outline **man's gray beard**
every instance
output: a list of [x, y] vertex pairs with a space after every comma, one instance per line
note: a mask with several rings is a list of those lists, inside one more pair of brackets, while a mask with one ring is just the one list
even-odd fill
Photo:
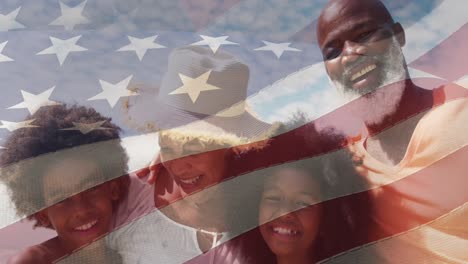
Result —
[[[340, 80], [332, 80], [333, 84], [336, 86], [344, 101], [343, 103], [346, 103], [357, 98], [362, 97], [363, 102], [357, 105], [361, 107], [357, 109], [358, 115], [363, 117], [363, 121], [368, 125], [381, 124], [385, 118], [395, 113], [399, 105], [404, 91], [403, 87], [405, 84], [404, 80], [408, 78], [403, 54], [396, 38], [393, 35], [391, 39], [392, 42], [390, 48], [387, 53], [374, 58], [380, 62], [384, 75], [382, 78], [381, 84], [376, 87], [370, 87], [364, 91], [350, 87], [345, 87], [344, 82], [344, 77]], [[382, 87], [384, 87], [391, 84], [394, 84], [390, 87], [377, 93], [368, 94]]]

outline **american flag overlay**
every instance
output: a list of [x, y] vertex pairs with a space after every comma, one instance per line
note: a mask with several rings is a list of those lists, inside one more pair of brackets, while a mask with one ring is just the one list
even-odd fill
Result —
[[2, 82], [0, 101], [0, 263], [236, 263], [468, 263], [468, 166], [468, 2], [461, 0], [201, 0], [5, 0], [0, 2], [0, 78]]

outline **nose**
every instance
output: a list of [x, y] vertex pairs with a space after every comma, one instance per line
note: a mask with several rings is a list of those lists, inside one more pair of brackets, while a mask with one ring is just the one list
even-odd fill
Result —
[[70, 208], [71, 209], [78, 214], [87, 212], [90, 208], [93, 202], [87, 197], [86, 192], [82, 192], [80, 193], [75, 195], [69, 198], [70, 200], [69, 204]]
[[342, 63], [345, 67], [346, 66], [354, 62], [360, 57], [366, 54], [367, 52], [367, 47], [364, 45], [347, 40], [344, 44], [343, 46], [342, 57]]
[[274, 216], [274, 218], [279, 218], [287, 220], [288, 219], [294, 218], [294, 216], [296, 208], [295, 204], [287, 202], [284, 202], [280, 204], [279, 205]]

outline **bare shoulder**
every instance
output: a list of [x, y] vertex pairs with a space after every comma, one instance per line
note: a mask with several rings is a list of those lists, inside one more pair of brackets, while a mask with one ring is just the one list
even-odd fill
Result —
[[459, 128], [467, 126], [468, 122], [464, 122], [468, 120], [468, 98], [460, 98], [453, 100], [449, 101], [441, 105], [436, 107], [427, 113], [422, 119], [420, 123], [426, 129], [433, 129], [435, 128], [444, 130], [457, 127]]
[[51, 260], [49, 254], [41, 247], [37, 245], [35, 246], [30, 247], [9, 259], [7, 263], [10, 264], [23, 264], [44, 263], [50, 263]]
[[424, 164], [429, 164], [442, 158], [460, 149], [468, 144], [468, 135], [466, 132], [468, 129], [468, 98], [462, 98], [446, 102], [446, 103], [436, 107], [427, 113], [420, 121], [415, 131], [414, 139], [410, 147], [409, 151], [416, 160], [424, 161]]
[[23, 251], [9, 259], [7, 263], [10, 264], [40, 264], [51, 263], [61, 257], [60, 251], [57, 247], [56, 238], [47, 241], [43, 243], [29, 247]]

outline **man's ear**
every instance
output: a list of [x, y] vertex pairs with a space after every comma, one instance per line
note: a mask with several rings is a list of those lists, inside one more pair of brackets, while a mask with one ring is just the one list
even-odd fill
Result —
[[40, 226], [49, 227], [53, 228], [50, 221], [47, 213], [47, 209], [43, 209], [35, 214], [35, 218], [36, 218], [40, 225]]
[[396, 37], [398, 42], [402, 48], [406, 43], [405, 31], [404, 30], [402, 26], [399, 22], [397, 22], [393, 24], [392, 29], [393, 32]]
[[109, 186], [110, 190], [111, 200], [116, 201], [120, 199], [121, 193], [121, 189], [119, 184], [118, 181], [112, 180], [114, 181], [109, 182]]

